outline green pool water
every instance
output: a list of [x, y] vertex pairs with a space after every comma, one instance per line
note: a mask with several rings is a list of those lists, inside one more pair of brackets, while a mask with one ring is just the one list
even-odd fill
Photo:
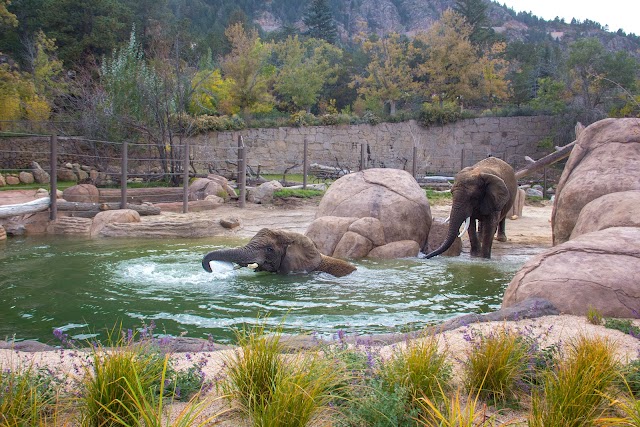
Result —
[[122, 327], [134, 329], [155, 323], [155, 333], [205, 338], [210, 337], [219, 342], [232, 342], [234, 328], [258, 322], [281, 327], [288, 333], [315, 333], [328, 337], [342, 330], [350, 334], [406, 332], [461, 314], [487, 312], [499, 308], [504, 289], [528, 256], [516, 255], [489, 260], [470, 259], [467, 254], [457, 258], [411, 259], [380, 261], [365, 260], [356, 262], [358, 271], [340, 279], [323, 273], [284, 276], [266, 273], [257, 273], [245, 268], [223, 273], [206, 273], [201, 267], [201, 256], [214, 249], [237, 245], [243, 242], [222, 239], [168, 240], [29, 238], [14, 237], [0, 243], [0, 338], [33, 339], [56, 345], [53, 330], [57, 328], [77, 340], [90, 340], [96, 336], [104, 338], [106, 330], [122, 323]]

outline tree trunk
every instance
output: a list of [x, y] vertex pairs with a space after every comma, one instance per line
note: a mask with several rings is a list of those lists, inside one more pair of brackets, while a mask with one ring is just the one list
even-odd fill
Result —
[[43, 211], [48, 209], [50, 204], [50, 197], [44, 197], [25, 203], [0, 206], [0, 218], [7, 218], [9, 217], [27, 214]]

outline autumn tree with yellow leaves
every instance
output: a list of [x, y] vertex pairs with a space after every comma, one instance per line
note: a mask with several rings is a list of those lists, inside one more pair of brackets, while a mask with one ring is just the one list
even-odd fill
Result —
[[408, 42], [402, 40], [399, 34], [393, 33], [385, 37], [374, 39], [361, 39], [362, 50], [369, 56], [369, 61], [364, 75], [355, 75], [352, 84], [357, 90], [359, 95], [369, 99], [377, 99], [390, 106], [390, 116], [395, 115], [397, 102], [407, 98], [418, 88], [418, 84], [413, 80], [408, 54]]

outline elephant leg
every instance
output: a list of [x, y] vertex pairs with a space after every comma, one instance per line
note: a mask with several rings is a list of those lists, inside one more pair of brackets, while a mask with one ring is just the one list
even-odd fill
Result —
[[[476, 230], [476, 219], [472, 217], [468, 230], [468, 234], [470, 242], [470, 256], [475, 257], [480, 256], [480, 242]], [[480, 222], [479, 226], [482, 227], [482, 225]]]
[[505, 242], [507, 241], [506, 230], [506, 217], [500, 221], [500, 222], [498, 226], [497, 240], [501, 242]]

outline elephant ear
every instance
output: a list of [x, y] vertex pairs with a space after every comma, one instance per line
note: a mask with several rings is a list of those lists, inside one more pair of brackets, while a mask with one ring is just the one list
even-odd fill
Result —
[[304, 235], [297, 233], [287, 233], [288, 239], [286, 250], [278, 271], [280, 273], [285, 273], [308, 272], [315, 271], [320, 264], [322, 260], [321, 254], [311, 239]]
[[480, 211], [486, 215], [496, 211], [501, 211], [508, 202], [510, 198], [509, 191], [503, 179], [494, 174], [482, 173], [481, 178], [485, 181], [486, 185], [485, 195], [480, 204]]

